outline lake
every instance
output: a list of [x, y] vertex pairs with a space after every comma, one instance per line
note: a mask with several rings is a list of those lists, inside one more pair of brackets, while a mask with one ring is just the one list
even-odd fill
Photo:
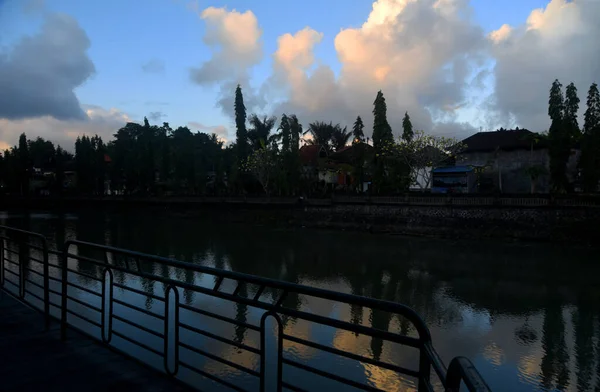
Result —
[[[0, 223], [45, 234], [53, 247], [69, 239], [101, 243], [190, 262], [322, 288], [399, 302], [414, 308], [428, 324], [432, 334], [434, 346], [447, 365], [453, 357], [461, 355], [470, 358], [493, 390], [522, 391], [541, 390], [589, 391], [600, 389], [600, 267], [597, 250], [558, 244], [491, 241], [462, 241], [302, 229], [286, 229], [249, 225], [219, 223], [213, 212], [205, 218], [192, 218], [161, 212], [130, 212], [82, 211], [69, 213], [0, 211]], [[342, 335], [327, 331], [306, 329], [300, 322], [286, 325], [299, 335], [317, 337], [320, 342], [328, 341], [337, 347], [351, 346], [375, 356], [391, 358], [402, 354], [350, 334]], [[410, 382], [364, 367], [360, 376], [379, 388], [414, 390]], [[284, 348], [299, 357], [308, 358], [320, 366], [335, 366], [310, 350], [292, 346]], [[253, 389], [253, 384], [240, 375], [222, 368], [212, 368], [213, 372]], [[250, 367], [257, 365], [239, 351], [222, 353]], [[251, 321], [255, 316], [249, 310], [236, 310], [232, 315]], [[254, 340], [249, 332], [237, 329], [230, 332], [244, 341]], [[181, 300], [193, 304], [202, 299], [188, 292]], [[361, 313], [359, 322], [369, 325], [377, 321]], [[337, 372], [356, 372], [356, 368], [338, 364]], [[144, 290], [155, 291], [154, 287], [141, 285]]]

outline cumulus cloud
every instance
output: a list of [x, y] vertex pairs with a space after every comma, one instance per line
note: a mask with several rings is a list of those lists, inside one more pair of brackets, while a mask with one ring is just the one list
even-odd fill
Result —
[[197, 130], [209, 134], [213, 134], [213, 133], [217, 135], [218, 139], [224, 142], [228, 142], [229, 138], [228, 131], [226, 127], [222, 125], [212, 126], [207, 126], [198, 122], [192, 121], [188, 123], [188, 127], [193, 130]]
[[73, 90], [87, 80], [96, 70], [87, 53], [90, 46], [90, 42], [85, 32], [74, 19], [67, 15], [47, 13], [40, 32], [32, 36], [24, 37], [10, 49], [0, 53], [0, 118], [15, 120], [35, 117], [48, 116], [60, 120], [85, 119], [86, 115]]
[[259, 63], [262, 59], [262, 44], [260, 40], [262, 33], [255, 15], [250, 11], [240, 13], [235, 10], [229, 11], [224, 8], [209, 7], [201, 12], [200, 17], [206, 22], [206, 33], [203, 39], [204, 43], [212, 49], [212, 57], [198, 68], [193, 68], [190, 72], [191, 79], [197, 83], [203, 85], [226, 81], [232, 79], [236, 80], [245, 78], [249, 68]]
[[[588, 87], [600, 77], [600, 24], [600, 2], [595, 0], [568, 1], [564, 0], [551, 0], [546, 8], [533, 10], [524, 24], [512, 27], [505, 25], [490, 35], [492, 43], [492, 54], [496, 62], [494, 70], [495, 83], [491, 106], [498, 122], [503, 122], [513, 117], [519, 125], [539, 132], [548, 129], [550, 121], [547, 114], [547, 106], [549, 90], [554, 79], [558, 79], [565, 85], [573, 81], [578, 88], [581, 100], [584, 104]], [[581, 112], [586, 110], [583, 103]]]
[[[396, 134], [401, 133], [401, 120], [405, 111], [409, 111], [416, 127], [435, 131], [434, 121], [448, 123], [456, 118], [456, 110], [467, 103], [465, 91], [475, 76], [475, 71], [483, 62], [487, 41], [482, 29], [471, 21], [468, 0], [378, 0], [373, 5], [372, 10], [362, 27], [342, 29], [335, 39], [335, 50], [342, 66], [340, 75], [336, 75], [330, 66], [320, 63], [313, 52], [322, 40], [323, 34], [308, 27], [292, 34], [288, 33], [279, 37], [277, 50], [273, 55], [273, 73], [259, 91], [269, 98], [272, 113], [279, 115], [284, 112], [297, 114], [305, 124], [317, 120], [340, 122], [349, 126], [359, 114], [368, 125], [372, 123], [372, 104], [378, 90], [382, 89], [387, 100], [389, 120]], [[227, 31], [224, 14], [220, 12], [220, 17], [211, 19], [209, 26], [214, 31], [224, 32], [219, 42], [236, 42], [237, 35]], [[239, 52], [235, 54], [245, 58], [239, 63], [246, 70], [259, 57]], [[203, 76], [201, 82], [223, 77], [217, 72], [208, 72], [209, 66], [202, 66], [205, 73], [214, 77]], [[229, 86], [227, 103], [233, 108], [233, 86]], [[211, 65], [219, 63], [218, 59], [223, 55], [218, 53], [207, 64]], [[256, 34], [247, 33], [252, 42], [258, 42]], [[251, 31], [259, 31], [257, 27]]]
[[244, 90], [245, 105], [250, 110], [264, 106], [264, 99], [250, 86], [250, 69], [259, 63], [263, 59], [262, 33], [256, 17], [251, 11], [241, 12], [234, 10], [229, 11], [225, 8], [209, 7], [201, 12], [200, 17], [206, 22], [206, 31], [203, 41], [212, 51], [212, 57], [199, 67], [190, 69], [190, 78], [194, 83], [204, 86], [219, 85], [220, 91], [216, 106], [220, 107], [226, 115], [233, 116], [233, 94], [238, 83]]
[[112, 135], [121, 127], [131, 120], [127, 114], [115, 108], [107, 109], [94, 105], [81, 105], [87, 117], [83, 119], [60, 120], [49, 116], [12, 120], [6, 119], [0, 119], [0, 147], [12, 146], [16, 144], [21, 133], [26, 133], [29, 139], [40, 136], [62, 146], [65, 150], [73, 151], [75, 139], [81, 135], [93, 136], [97, 134], [105, 140], [112, 139]]
[[157, 73], [159, 74], [164, 73], [165, 69], [165, 65], [163, 61], [155, 58], [156, 59], [152, 59], [145, 63], [141, 66], [142, 70], [147, 73]]

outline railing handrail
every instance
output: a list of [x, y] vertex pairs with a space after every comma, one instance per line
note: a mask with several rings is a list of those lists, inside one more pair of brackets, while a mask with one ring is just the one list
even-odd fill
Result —
[[[243, 273], [214, 268], [168, 258], [125, 249], [78, 240], [67, 240], [63, 249], [70, 256], [81, 257], [67, 252], [71, 245], [79, 245], [88, 246], [100, 250], [105, 250], [135, 257], [142, 258], [174, 267], [186, 269], [219, 277], [241, 280], [250, 283], [268, 286], [297, 293], [341, 302], [354, 304], [367, 307], [401, 314], [414, 324], [419, 334], [419, 339], [424, 343], [432, 340], [430, 331], [420, 316], [411, 308], [405, 305], [389, 301], [351, 294], [342, 293], [324, 289], [261, 277]], [[105, 262], [101, 265], [116, 267]], [[160, 277], [153, 275], [159, 281]]]
[[[65, 337], [68, 324], [67, 313], [73, 314], [101, 328], [102, 343], [110, 344], [112, 333], [112, 318], [123, 321], [122, 317], [113, 314], [113, 303], [126, 304], [113, 298], [114, 287], [125, 287], [114, 282], [113, 270], [122, 272], [162, 283], [165, 289], [164, 298], [151, 293], [145, 295], [162, 300], [165, 306], [164, 327], [163, 333], [153, 332], [164, 338], [164, 352], [163, 356], [165, 372], [171, 376], [176, 376], [179, 364], [189, 368], [188, 364], [180, 361], [178, 351], [180, 346], [189, 349], [183, 342], [179, 342], [179, 328], [186, 328], [194, 332], [203, 333], [196, 328], [179, 321], [179, 308], [192, 310], [191, 306], [180, 304], [178, 289], [187, 289], [265, 310], [261, 319], [261, 327], [243, 323], [246, 327], [261, 332], [260, 354], [261, 358], [261, 387], [264, 386], [264, 361], [266, 354], [264, 350], [265, 318], [272, 315], [279, 326], [279, 348], [284, 339], [294, 341], [352, 359], [369, 363], [417, 378], [420, 391], [433, 390], [430, 380], [430, 370], [432, 366], [447, 391], [457, 391], [462, 381], [472, 391], [490, 391], [489, 387], [470, 361], [463, 357], [454, 358], [447, 369], [433, 346], [429, 329], [420, 316], [411, 307], [393, 302], [318, 288], [185, 262], [160, 256], [152, 255], [111, 246], [76, 240], [67, 240], [60, 251], [49, 251], [44, 235], [37, 233], [0, 225], [0, 230], [19, 234], [19, 285], [20, 297], [24, 300], [24, 290], [43, 302], [47, 327], [50, 321], [50, 305], [49, 290], [60, 296], [60, 305], [51, 304], [60, 309], [61, 337]], [[418, 348], [420, 353], [418, 370], [407, 369], [391, 363], [341, 350], [283, 333], [280, 315], [289, 316], [393, 342]], [[282, 305], [285, 297], [290, 293], [355, 305], [399, 315], [411, 322], [419, 335], [418, 339], [384, 329], [356, 324]], [[68, 267], [69, 258], [92, 263], [102, 268], [102, 279], [97, 278], [102, 284], [102, 293], [94, 293], [102, 299], [102, 307], [68, 296], [68, 286], [93, 293], [89, 288], [82, 287], [69, 280], [68, 272], [82, 274]], [[142, 271], [140, 260], [214, 276], [216, 280], [213, 288], [198, 285]], [[44, 299], [26, 290], [25, 281], [33, 283], [25, 277], [25, 270], [32, 270], [24, 266], [26, 257], [43, 264], [44, 286], [34, 284], [44, 290]], [[278, 387], [295, 388], [281, 379], [281, 363], [302, 368], [307, 371], [351, 385], [364, 385], [282, 357], [280, 349], [278, 368]], [[169, 332], [170, 297], [175, 295], [174, 304], [175, 361], [172, 370], [168, 364]], [[96, 323], [68, 309], [68, 300], [87, 306], [101, 314], [101, 324]], [[103, 259], [91, 258], [68, 252], [71, 246], [84, 247], [103, 252]], [[61, 284], [62, 290], [58, 292], [49, 288], [49, 266], [62, 270], [62, 279], [51, 278]], [[5, 240], [18, 241], [0, 234], [0, 274], [5, 272]], [[257, 285], [258, 289], [253, 298], [236, 295], [244, 284]], [[218, 290], [224, 279], [236, 281], [237, 285], [233, 293]], [[275, 289], [281, 292], [276, 296], [271, 294], [272, 303], [258, 300], [265, 289]], [[137, 271], [126, 262], [125, 267], [117, 265], [117, 255], [136, 261]], [[43, 261], [28, 255], [27, 246], [43, 252]], [[62, 258], [62, 265], [49, 264], [48, 254], [53, 254]], [[24, 239], [33, 237], [41, 241], [41, 246], [26, 243]], [[108, 330], [105, 336], [105, 319], [108, 311]], [[257, 350], [237, 342], [239, 347], [249, 350]], [[132, 322], [133, 326], [148, 331], [144, 326]], [[193, 309], [201, 314], [210, 315], [206, 310]], [[221, 336], [222, 342], [236, 343]], [[126, 288], [135, 292], [144, 293], [136, 288]], [[222, 363], [231, 364], [227, 359], [221, 358]], [[219, 337], [208, 333], [209, 338]], [[142, 310], [129, 303], [133, 309]], [[212, 313], [212, 317], [224, 317]], [[144, 348], [143, 343], [137, 342], [140, 347]], [[205, 372], [206, 377], [215, 377]], [[222, 384], [227, 385], [226, 380], [221, 380]], [[111, 254], [113, 262], [108, 261]], [[105, 288], [108, 282], [110, 289]]]

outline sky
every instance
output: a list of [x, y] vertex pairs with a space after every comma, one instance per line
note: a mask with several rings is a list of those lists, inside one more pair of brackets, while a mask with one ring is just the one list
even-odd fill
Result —
[[519, 126], [540, 132], [548, 128], [547, 104], [549, 87], [556, 77], [565, 85], [573, 81], [579, 89], [582, 114], [589, 85], [600, 78], [600, 7], [600, 0], [305, 0], [296, 2], [268, 0], [205, 1], [201, 0], [0, 0], [0, 149], [14, 145], [23, 131], [31, 138], [41, 136], [71, 149], [76, 136], [98, 134], [106, 140], [128, 121], [142, 122], [145, 115], [153, 125], [167, 121], [172, 127], [187, 126], [194, 131], [215, 133], [225, 141], [234, 141], [233, 97], [236, 84], [241, 84], [248, 112], [263, 115], [297, 114], [305, 128], [313, 121], [332, 121], [350, 127], [359, 114], [364, 120], [367, 134], [371, 133], [373, 99], [380, 88], [388, 104], [388, 119], [396, 135], [400, 135], [402, 117], [408, 112], [415, 128], [434, 134], [462, 139], [480, 130]]

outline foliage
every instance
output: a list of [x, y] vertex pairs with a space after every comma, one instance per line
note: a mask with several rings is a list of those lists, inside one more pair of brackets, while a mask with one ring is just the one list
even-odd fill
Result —
[[594, 192], [598, 190], [598, 184], [600, 180], [600, 95], [597, 84], [595, 83], [590, 86], [587, 99], [587, 108], [584, 117], [584, 123], [581, 146], [581, 153], [579, 165], [581, 172], [582, 185], [585, 192]]
[[352, 133], [353, 137], [353, 144], [364, 143], [365, 141], [364, 129], [364, 125], [362, 120], [360, 116], [357, 116], [356, 120], [353, 125]]
[[403, 130], [402, 139], [408, 142], [410, 142], [414, 136], [414, 133], [412, 124], [408, 112], [405, 112], [405, 115], [403, 119], [402, 126]]
[[399, 160], [409, 167], [410, 173], [410, 181], [411, 185], [416, 185], [422, 189], [428, 188], [431, 183], [431, 169], [441, 165], [450, 158], [456, 156], [466, 147], [454, 138], [449, 138], [441, 136], [426, 135], [424, 131], [416, 131], [411, 140], [400, 139], [398, 143], [388, 143], [382, 147], [381, 156], [386, 158]]
[[352, 136], [352, 133], [348, 132], [346, 126], [342, 129], [338, 124], [334, 129], [332, 133], [331, 143], [335, 151], [338, 151], [342, 149], [347, 146], [349, 140]]
[[[553, 191], [558, 192], [565, 192], [568, 187], [568, 179], [566, 173], [566, 166], [570, 155], [572, 139], [565, 115], [565, 106], [562, 91], [562, 86], [558, 80], [555, 80], [550, 91], [549, 106], [548, 113], [552, 121], [549, 131], [550, 174]], [[570, 104], [572, 109], [573, 102], [571, 99]]]
[[271, 117], [265, 116], [261, 119], [256, 114], [252, 114], [249, 119], [250, 126], [250, 130], [247, 132], [248, 140], [253, 151], [263, 148], [269, 144], [273, 143], [278, 137], [271, 137], [271, 132], [275, 126], [277, 118], [273, 116]]
[[262, 186], [265, 194], [270, 195], [270, 186], [273, 179], [276, 175], [278, 163], [276, 154], [263, 143], [260, 148], [254, 150], [242, 167], [246, 171], [252, 173]]
[[238, 161], [242, 162], [246, 159], [248, 154], [247, 141], [246, 118], [246, 108], [244, 104], [242, 91], [240, 85], [238, 84], [235, 91], [235, 97], [234, 106], [236, 129], [236, 139], [237, 153]]
[[381, 150], [383, 146], [393, 141], [393, 135], [392, 130], [387, 120], [387, 106], [382, 91], [379, 90], [375, 99], [373, 113], [374, 117], [373, 134], [373, 145], [377, 151]]
[[307, 144], [312, 145], [319, 145], [324, 147], [329, 154], [334, 150], [334, 143], [333, 138], [335, 133], [342, 131], [340, 124], [333, 125], [331, 122], [328, 124], [324, 122], [317, 121], [309, 124], [309, 128], [304, 134], [310, 133], [312, 137], [311, 139], [307, 140]]

